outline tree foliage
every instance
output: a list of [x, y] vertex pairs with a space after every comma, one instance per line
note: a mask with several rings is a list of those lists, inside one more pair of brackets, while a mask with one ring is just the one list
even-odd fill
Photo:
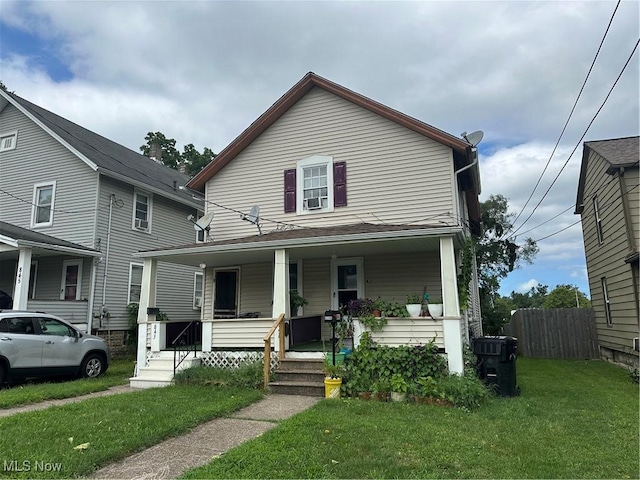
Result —
[[548, 286], [539, 284], [533, 287], [527, 292], [523, 293], [512, 291], [510, 297], [511, 300], [516, 308], [543, 308], [543, 303], [548, 293]]
[[480, 295], [483, 318], [486, 333], [499, 333], [501, 327], [510, 316], [504, 317], [506, 310], [503, 305], [496, 306], [496, 300], [501, 298], [498, 293], [500, 282], [511, 272], [525, 263], [531, 263], [538, 251], [535, 241], [529, 238], [518, 244], [515, 237], [508, 234], [513, 226], [512, 222], [513, 214], [508, 212], [508, 201], [503, 195], [491, 195], [486, 201], [480, 203], [481, 217], [483, 228], [483, 235], [477, 239], [476, 250], [479, 275]]
[[217, 156], [210, 148], [205, 147], [202, 153], [197, 150], [193, 144], [186, 144], [181, 154], [176, 147], [176, 140], [172, 138], [167, 138], [162, 132], [148, 132], [145, 138], [146, 143], [140, 147], [141, 152], [147, 156], [151, 156], [154, 143], [161, 151], [161, 158], [157, 159], [164, 165], [174, 169], [181, 170], [191, 176], [193, 176], [200, 172], [206, 165]]
[[572, 285], [558, 285], [555, 289], [548, 294], [544, 300], [543, 304], [543, 308], [589, 308], [591, 305], [589, 300], [583, 293], [579, 291], [577, 287]]

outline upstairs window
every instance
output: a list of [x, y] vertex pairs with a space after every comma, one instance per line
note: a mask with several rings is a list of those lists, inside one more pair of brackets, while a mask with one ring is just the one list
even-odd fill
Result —
[[12, 131], [14, 132], [9, 132], [0, 134], [0, 152], [5, 151], [12, 150], [16, 148], [17, 140], [17, 131]]
[[285, 170], [284, 175], [285, 190], [284, 195], [284, 207], [285, 213], [294, 212], [298, 214], [308, 214], [316, 212], [332, 212], [335, 207], [347, 206], [346, 193], [346, 162], [333, 162], [333, 156], [312, 156], [299, 161], [296, 169]]
[[597, 236], [599, 244], [602, 244], [604, 241], [602, 224], [602, 220], [600, 216], [599, 202], [597, 196], [594, 196], [593, 201], [594, 213], [595, 221]]
[[135, 191], [134, 194], [133, 228], [133, 229], [146, 232], [150, 232], [151, 228], [151, 197], [146, 193]]
[[53, 222], [53, 213], [56, 182], [47, 182], [34, 185], [34, 190], [32, 214], [32, 227], [51, 226]]

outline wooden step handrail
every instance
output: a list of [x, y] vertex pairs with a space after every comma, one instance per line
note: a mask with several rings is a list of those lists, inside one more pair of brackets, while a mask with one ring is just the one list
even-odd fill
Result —
[[285, 352], [285, 338], [283, 325], [285, 316], [283, 313], [275, 320], [269, 331], [264, 338], [264, 387], [267, 388], [269, 382], [270, 374], [271, 343], [271, 339], [276, 329], [279, 327], [279, 359], [283, 359]]

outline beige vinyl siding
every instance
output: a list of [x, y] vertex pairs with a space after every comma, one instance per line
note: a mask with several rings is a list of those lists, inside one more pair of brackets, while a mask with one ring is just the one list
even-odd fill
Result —
[[32, 203], [35, 184], [56, 181], [53, 220], [53, 225], [34, 228], [35, 231], [93, 248], [95, 220], [95, 179], [98, 174], [13, 106], [9, 104], [0, 114], [0, 132], [18, 130], [17, 144], [16, 149], [0, 152], [0, 189], [10, 192], [12, 196], [0, 194], [0, 220], [25, 228], [31, 228]]
[[[129, 270], [131, 262], [143, 264], [142, 260], [132, 256], [134, 252], [165, 246], [193, 243], [195, 239], [193, 225], [187, 220], [187, 216], [194, 211], [157, 195], [152, 195], [151, 234], [132, 229], [134, 186], [101, 175], [100, 194], [101, 210], [97, 233], [102, 253], [106, 255], [110, 196], [114, 193], [116, 199], [112, 213], [107, 278], [106, 305], [110, 313], [109, 319], [102, 324], [101, 328], [126, 329], [128, 324], [128, 314], [126, 309], [129, 287]], [[200, 270], [195, 268], [159, 262], [157, 273], [157, 306], [168, 315], [170, 321], [192, 321], [200, 318], [199, 310], [193, 310], [193, 292], [194, 272]], [[99, 264], [96, 287], [95, 314], [101, 310], [105, 262]]]
[[[456, 223], [450, 216], [458, 210], [454, 198], [452, 153], [451, 149], [318, 88], [314, 88], [250, 145], [209, 181], [206, 187], [207, 200], [238, 210], [247, 211], [254, 204], [260, 205], [264, 231], [272, 231], [277, 225], [269, 220], [285, 222], [301, 226], [329, 226], [363, 222], [414, 223], [438, 223], [432, 217], [440, 215], [437, 219], [449, 224]], [[302, 215], [284, 212], [284, 169], [296, 169], [297, 162], [313, 155], [332, 156], [334, 162], [346, 161], [348, 206], [336, 208], [333, 212]], [[240, 220], [237, 213], [207, 204], [216, 214], [211, 231], [218, 240], [257, 234], [255, 226]]]
[[273, 267], [271, 263], [265, 263], [261, 264], [243, 265], [240, 270], [240, 290], [239, 313], [260, 312], [261, 317], [272, 317], [272, 295], [273, 273]]
[[[601, 346], [628, 353], [632, 353], [632, 338], [638, 335], [638, 322], [631, 270], [631, 266], [623, 261], [628, 252], [628, 243], [620, 185], [617, 178], [604, 174], [609, 164], [605, 159], [592, 151], [588, 159], [587, 172], [584, 195], [584, 210], [582, 214], [582, 222], [592, 304], [595, 311], [599, 342]], [[604, 240], [601, 245], [598, 240], [594, 215], [593, 198], [594, 193], [598, 195]], [[612, 325], [607, 326], [601, 278], [607, 278], [607, 287], [611, 308]]]
[[627, 199], [626, 201], [629, 206], [629, 211], [631, 219], [631, 226], [635, 243], [636, 252], [640, 247], [640, 187], [638, 186], [640, 182], [640, 178], [639, 173], [640, 171], [638, 167], [625, 170], [623, 177], [625, 184], [625, 188], [627, 192]]

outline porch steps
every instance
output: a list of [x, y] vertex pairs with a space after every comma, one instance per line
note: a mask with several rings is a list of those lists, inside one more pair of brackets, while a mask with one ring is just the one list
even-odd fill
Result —
[[[148, 366], [139, 367], [137, 376], [130, 378], [130, 386], [134, 388], [146, 388], [163, 387], [173, 384], [174, 370], [174, 356], [173, 351], [164, 351], [155, 353], [153, 357], [149, 358]], [[184, 369], [200, 364], [200, 359], [196, 357], [191, 352], [178, 367], [178, 371]]]
[[272, 392], [276, 393], [294, 395], [318, 396], [320, 397], [324, 396], [324, 374], [322, 370], [323, 364], [323, 359], [311, 358], [286, 358], [281, 360], [278, 368], [275, 372], [276, 380], [268, 384]]

